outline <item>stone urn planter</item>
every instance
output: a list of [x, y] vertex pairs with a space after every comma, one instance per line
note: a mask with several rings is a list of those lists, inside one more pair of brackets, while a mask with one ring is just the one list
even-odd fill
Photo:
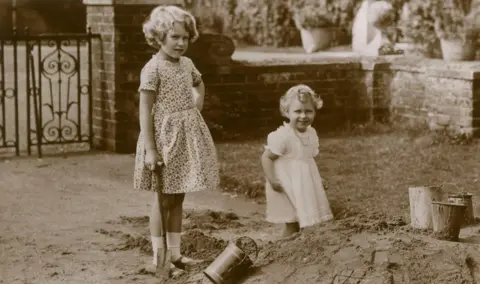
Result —
[[436, 34], [440, 40], [440, 43], [443, 59], [449, 61], [470, 61], [475, 60], [477, 41], [480, 29], [480, 7], [473, 2], [466, 6], [462, 1], [447, 5], [441, 1], [440, 1], [435, 14], [435, 21], [434, 26]]
[[185, 55], [193, 60], [199, 69], [204, 69], [199, 71], [205, 71], [214, 66], [226, 66], [232, 63], [231, 57], [235, 51], [235, 45], [232, 39], [227, 36], [214, 33], [202, 33], [196, 41], [192, 43]]
[[331, 46], [334, 36], [334, 32], [333, 25], [325, 9], [314, 5], [305, 5], [304, 7], [293, 9], [293, 19], [297, 28], [300, 32], [303, 49], [308, 53], [312, 53], [329, 48]]
[[220, 66], [229, 66], [232, 62], [231, 57], [235, 50], [235, 45], [232, 38], [224, 34], [224, 20], [220, 14], [210, 8], [199, 6], [200, 2], [196, 2], [194, 1], [187, 7], [195, 17], [199, 36], [197, 40], [191, 44], [185, 55], [190, 58], [195, 62], [197, 68], [202, 69], [201, 72], [211, 71], [211, 68], [216, 68]]
[[307, 53], [313, 53], [322, 50], [328, 49], [331, 45], [333, 37], [333, 31], [329, 28], [315, 28], [311, 29], [300, 29], [302, 45], [304, 49]]
[[444, 60], [453, 61], [471, 61], [475, 59], [476, 53], [476, 49], [477, 41], [475, 37], [470, 37], [465, 40], [459, 39], [451, 39], [441, 38], [440, 41], [441, 49]]
[[442, 58], [440, 42], [436, 33], [432, 32], [432, 27], [434, 24], [434, 20], [428, 7], [424, 7], [421, 2], [414, 1], [410, 1], [403, 4], [401, 16], [397, 23], [397, 26], [403, 36], [399, 39], [398, 45], [403, 47], [407, 56], [418, 56], [426, 58]]
[[211, 9], [203, 7], [195, 7], [190, 9], [195, 18], [197, 26], [198, 32], [201, 34], [223, 34], [225, 25], [225, 22], [222, 16], [215, 11]]

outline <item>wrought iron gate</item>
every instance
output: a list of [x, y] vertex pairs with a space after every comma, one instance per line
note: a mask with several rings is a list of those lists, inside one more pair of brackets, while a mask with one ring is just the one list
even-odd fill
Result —
[[14, 30], [12, 36], [0, 36], [0, 153], [14, 153], [18, 156], [25, 151], [30, 156], [34, 150], [40, 158], [46, 148], [53, 151], [60, 149], [70, 148], [66, 145], [75, 145], [71, 148], [90, 148], [92, 141], [92, 41], [98, 35], [93, 35], [90, 30], [85, 34], [53, 34], [29, 35], [27, 30], [20, 35]]

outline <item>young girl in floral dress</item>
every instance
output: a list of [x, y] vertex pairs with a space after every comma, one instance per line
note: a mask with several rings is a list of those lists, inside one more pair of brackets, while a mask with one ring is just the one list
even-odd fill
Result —
[[[189, 58], [183, 56], [191, 42], [197, 40], [198, 34], [193, 16], [177, 6], [160, 6], [153, 10], [142, 28], [148, 44], [158, 49], [157, 53], [149, 60], [141, 71], [139, 91], [140, 95], [139, 117], [140, 121], [140, 133], [137, 146], [134, 175], [134, 189], [153, 191], [153, 205], [149, 223], [153, 252], [153, 265], [157, 265], [157, 250], [162, 248], [165, 240], [171, 252], [170, 276], [180, 275], [187, 265], [196, 264], [198, 261], [182, 256], [180, 252], [183, 204], [185, 193], [217, 188], [219, 183], [218, 166], [215, 146], [208, 128], [200, 113], [204, 97], [204, 85], [199, 72]], [[165, 215], [165, 228], [162, 228], [162, 210]], [[157, 175], [157, 169], [161, 174]]]
[[311, 88], [305, 85], [298, 85], [290, 88], [280, 100], [280, 107], [282, 114], [290, 121], [268, 135], [267, 144], [261, 159], [264, 172], [266, 177], [267, 221], [275, 223], [285, 223], [283, 237], [288, 237], [298, 232], [302, 228], [333, 219], [330, 207], [314, 157], [319, 154], [319, 140], [315, 129], [311, 127], [317, 110], [323, 106], [323, 101]]

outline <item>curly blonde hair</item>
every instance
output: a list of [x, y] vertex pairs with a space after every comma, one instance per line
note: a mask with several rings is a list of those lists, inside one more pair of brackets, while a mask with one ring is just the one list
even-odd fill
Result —
[[160, 49], [167, 33], [172, 29], [174, 23], [181, 23], [189, 34], [190, 36], [190, 43], [194, 42], [198, 38], [199, 34], [196, 25], [196, 21], [192, 14], [176, 6], [170, 5], [165, 6], [159, 6], [154, 9], [146, 20], [143, 25], [143, 31], [146, 40], [149, 45], [157, 49]]
[[320, 96], [313, 91], [309, 86], [302, 84], [291, 87], [280, 99], [280, 110], [283, 116], [287, 117], [287, 114], [291, 103], [294, 98], [298, 99], [301, 103], [311, 102], [313, 106], [317, 109], [323, 108], [323, 101]]

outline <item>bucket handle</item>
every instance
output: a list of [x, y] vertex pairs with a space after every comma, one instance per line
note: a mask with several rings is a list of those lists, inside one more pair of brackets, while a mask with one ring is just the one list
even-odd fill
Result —
[[[238, 248], [237, 242], [242, 239], [249, 239], [255, 246], [255, 261], [251, 260], [253, 264], [257, 260], [258, 256], [258, 246], [255, 241], [251, 238], [246, 236], [243, 236], [238, 238], [233, 242]], [[227, 273], [230, 273], [233, 269], [237, 267], [247, 259], [248, 255], [243, 249], [244, 248], [239, 247], [244, 253], [244, 255], [240, 262], [237, 264], [233, 266], [228, 269]]]
[[445, 182], [438, 185], [431, 185], [425, 184], [422, 186], [427, 187], [436, 187], [442, 189], [446, 186], [444, 185], [452, 185], [457, 191], [457, 192], [462, 194], [467, 192], [461, 190], [461, 188], [455, 183], [449, 182]]
[[467, 192], [461, 189], [457, 184], [453, 183], [444, 183], [439, 186], [442, 187], [445, 185], [451, 185], [455, 187], [456, 190], [457, 188], [457, 193], [459, 193], [462, 197], [463, 200], [465, 200], [465, 195], [467, 195]]
[[441, 184], [437, 186], [434, 187], [442, 188], [446, 185], [450, 185], [454, 187], [457, 191], [455, 192], [459, 193], [464, 203], [466, 201], [465, 194], [466, 196], [467, 192], [463, 190], [461, 190], [459, 186], [455, 183], [451, 182], [446, 182]]
[[[235, 241], [236, 244], [239, 240], [246, 239], [250, 240], [254, 245], [255, 247], [255, 260], [252, 260], [252, 262], [255, 262], [257, 260], [259, 252], [258, 251], [258, 246], [256, 242], [251, 238], [246, 236], [242, 236], [242, 237], [237, 238]], [[245, 257], [242, 261], [247, 257], [247, 255], [245, 252]], [[244, 249], [242, 248], [241, 248], [242, 250]]]
[[450, 182], [447, 182], [440, 184], [439, 187], [442, 188], [446, 185], [452, 185], [457, 191], [461, 191], [460, 190], [459, 186], [455, 183]]

